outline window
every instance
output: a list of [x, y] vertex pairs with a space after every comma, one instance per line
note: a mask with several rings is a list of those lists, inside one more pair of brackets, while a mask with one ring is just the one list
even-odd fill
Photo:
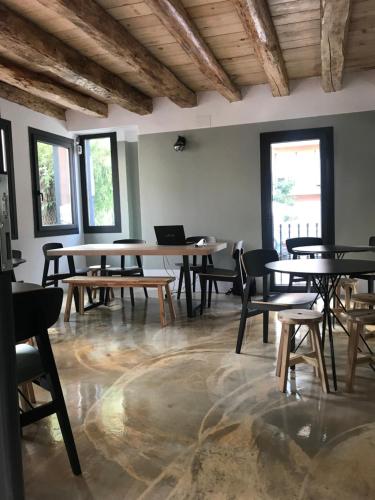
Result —
[[74, 141], [70, 139], [34, 129], [29, 128], [32, 179], [33, 184], [34, 231], [35, 237], [72, 234], [78, 233], [78, 225], [77, 221], [74, 164]]
[[11, 122], [0, 118], [0, 173], [8, 175], [9, 206], [10, 212], [11, 234], [12, 239], [17, 239], [18, 237], [17, 212], [16, 207], [15, 182], [14, 176], [13, 153], [11, 127]]
[[119, 192], [117, 145], [116, 133], [110, 133], [108, 134], [100, 134], [80, 136], [81, 151], [80, 162], [83, 216], [84, 233], [90, 233], [121, 232], [121, 222]]

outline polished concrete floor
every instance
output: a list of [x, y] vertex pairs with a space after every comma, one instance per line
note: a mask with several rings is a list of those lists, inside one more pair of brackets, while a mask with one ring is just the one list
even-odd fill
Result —
[[136, 297], [136, 306], [133, 311], [128, 300], [116, 299], [111, 307], [94, 309], [83, 317], [73, 314], [69, 324], [59, 323], [50, 333], [83, 471], [82, 477], [72, 476], [56, 418], [50, 417], [25, 429], [23, 439], [23, 451], [27, 499], [79, 500], [156, 499], [232, 500], [305, 499], [354, 500], [375, 498], [375, 373], [367, 366], [359, 367], [355, 394], [349, 395], [343, 392], [346, 338], [341, 332], [334, 337], [338, 362], [339, 390], [328, 395], [323, 394], [310, 366], [299, 366], [291, 377], [287, 394], [280, 394], [274, 374], [279, 326], [272, 320], [269, 345], [262, 345], [260, 319], [253, 319], [248, 328], [242, 356], [234, 353], [240, 309], [238, 297], [217, 296], [210, 311], [201, 318], [186, 320], [183, 303], [177, 307], [178, 319], [174, 325], [160, 329], [157, 298], [146, 301], [140, 292]]

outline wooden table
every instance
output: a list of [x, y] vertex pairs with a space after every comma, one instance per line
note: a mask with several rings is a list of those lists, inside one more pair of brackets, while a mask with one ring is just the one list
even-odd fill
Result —
[[[224, 242], [221, 243], [214, 243], [203, 246], [197, 247], [193, 245], [183, 245], [175, 246], [159, 245], [137, 244], [87, 244], [51, 250], [48, 251], [48, 255], [55, 256], [67, 256], [70, 272], [73, 276], [75, 272], [74, 256], [95, 256], [100, 257], [101, 264], [101, 268], [105, 273], [106, 263], [107, 256], [134, 256], [138, 255], [143, 256], [182, 256], [183, 260], [183, 269], [185, 281], [187, 317], [195, 317], [195, 309], [193, 307], [190, 272], [189, 256], [202, 256], [202, 271], [205, 271], [207, 267], [207, 257], [226, 248], [227, 244]], [[100, 305], [104, 303], [104, 291], [99, 301]]]
[[[332, 323], [332, 317], [335, 317], [346, 333], [348, 333], [341, 321], [332, 309], [330, 304], [334, 294], [338, 282], [342, 276], [347, 275], [355, 276], [367, 273], [375, 272], [375, 261], [342, 259], [303, 259], [299, 260], [284, 260], [272, 262], [265, 265], [265, 267], [273, 271], [306, 277], [311, 277], [318, 295], [323, 299], [323, 313], [322, 342], [324, 347], [325, 334], [327, 328], [330, 345], [333, 378], [335, 390], [337, 389], [337, 383], [333, 340]], [[367, 346], [370, 352], [372, 350]]]

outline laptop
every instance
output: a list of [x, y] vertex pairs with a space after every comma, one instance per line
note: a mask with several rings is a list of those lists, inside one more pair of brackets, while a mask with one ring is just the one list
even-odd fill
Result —
[[158, 245], [186, 245], [186, 239], [183, 225], [170, 225], [168, 226], [154, 226], [155, 233]]

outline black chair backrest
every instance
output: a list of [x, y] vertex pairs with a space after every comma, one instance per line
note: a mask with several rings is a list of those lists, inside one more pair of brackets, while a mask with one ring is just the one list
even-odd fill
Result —
[[12, 249], [12, 258], [15, 259], [21, 259], [22, 257], [22, 251], [14, 249]]
[[371, 246], [375, 246], [375, 236], [370, 236], [369, 241], [369, 245]]
[[265, 268], [265, 264], [275, 261], [279, 260], [279, 257], [277, 251], [273, 249], [272, 250], [262, 249], [258, 249], [256, 250], [248, 251], [243, 254], [241, 259], [248, 278], [264, 277], [272, 272], [272, 271]]
[[293, 258], [297, 258], [298, 254], [296, 254], [293, 250], [293, 248], [303, 246], [323, 245], [323, 241], [322, 238], [318, 237], [298, 237], [296, 238], [292, 238], [286, 239], [286, 246], [289, 253], [293, 255]]
[[142, 244], [146, 243], [145, 240], [139, 239], [119, 239], [121, 240], [116, 240], [112, 242], [115, 244]]
[[46, 261], [55, 261], [59, 259], [60, 259], [61, 256], [50, 256], [46, 253], [50, 250], [58, 249], [63, 248], [63, 244], [61, 243], [47, 243], [42, 246], [43, 253]]
[[39, 289], [16, 293], [13, 293], [14, 323], [15, 323], [15, 336], [16, 342], [21, 342], [31, 338], [42, 334], [57, 321], [60, 313], [63, 299], [63, 290], [60, 288], [41, 288]]
[[[145, 244], [146, 242], [145, 240], [139, 239], [122, 239], [118, 240], [114, 240], [113, 243], [116, 244]], [[140, 256], [136, 254], [136, 259], [138, 267], [142, 267], [142, 260]], [[121, 263], [120, 265], [122, 269], [125, 269], [125, 256], [121, 256]]]

